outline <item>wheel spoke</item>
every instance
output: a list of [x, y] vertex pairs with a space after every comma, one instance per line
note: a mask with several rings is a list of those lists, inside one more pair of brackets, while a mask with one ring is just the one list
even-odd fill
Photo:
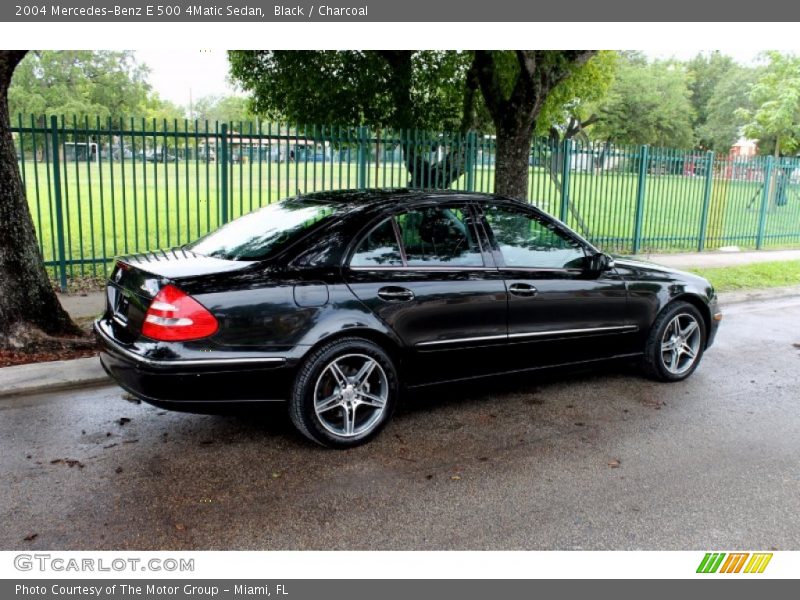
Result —
[[367, 381], [374, 370], [377, 364], [374, 360], [367, 360], [364, 364], [354, 377], [354, 384], [358, 387], [363, 386]]
[[354, 404], [352, 407], [342, 406], [342, 408], [344, 415], [344, 427], [346, 435], [351, 435], [354, 433], [355, 425], [355, 419], [356, 407]]
[[338, 385], [342, 388], [347, 385], [348, 381], [347, 377], [339, 366], [337, 362], [332, 362], [329, 369], [336, 380]]
[[674, 346], [673, 342], [671, 341], [665, 341], [667, 342], [662, 342], [661, 347], [662, 352], [668, 352], [672, 350]]
[[364, 392], [358, 392], [358, 397], [361, 403], [361, 404], [377, 408], [382, 408], [385, 403], [384, 399], [376, 395]]
[[695, 350], [691, 348], [688, 344], [684, 344], [681, 348], [681, 352], [686, 355], [693, 359], [695, 358], [696, 354]]
[[687, 338], [691, 335], [697, 330], [698, 326], [697, 322], [692, 319], [685, 329], [681, 330], [680, 334], [685, 338]]
[[318, 401], [315, 406], [317, 414], [328, 411], [338, 406], [340, 406], [341, 402], [341, 397], [339, 393], [337, 393], [321, 401]]
[[676, 372], [679, 358], [680, 352], [676, 347], [672, 352], [670, 360], [670, 365], [669, 367], [672, 372]]

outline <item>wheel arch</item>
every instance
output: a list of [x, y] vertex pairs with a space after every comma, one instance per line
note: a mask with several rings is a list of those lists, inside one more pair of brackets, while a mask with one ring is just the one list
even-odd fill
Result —
[[307, 356], [315, 352], [318, 348], [341, 339], [352, 337], [362, 338], [372, 342], [379, 346], [387, 353], [394, 363], [399, 374], [401, 373], [403, 365], [404, 349], [397, 340], [392, 338], [389, 334], [367, 327], [354, 327], [337, 330], [323, 337], [310, 347], [306, 353]]
[[708, 344], [708, 333], [710, 332], [712, 325], [712, 320], [710, 309], [707, 303], [700, 297], [698, 295], [686, 292], [671, 298], [669, 302], [663, 307], [659, 314], [668, 308], [676, 302], [681, 301], [691, 304], [700, 312], [704, 322], [706, 337], [706, 348]]

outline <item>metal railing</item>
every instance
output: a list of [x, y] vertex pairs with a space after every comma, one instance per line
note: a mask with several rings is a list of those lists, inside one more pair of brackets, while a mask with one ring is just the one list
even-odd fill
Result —
[[[374, 131], [364, 127], [263, 125], [132, 119], [84, 120], [20, 115], [13, 129], [24, 183], [44, 260], [65, 288], [70, 277], [102, 274], [114, 256], [185, 244], [236, 217], [287, 196], [323, 190], [381, 187], [425, 187], [490, 192], [494, 189], [495, 140], [493, 136], [403, 131]], [[528, 200], [569, 224], [599, 246], [612, 252], [693, 251], [729, 245], [757, 248], [800, 244], [800, 159], [791, 158], [717, 156], [712, 153], [599, 143], [583, 145], [569, 140], [556, 144], [535, 141], [530, 148]]]

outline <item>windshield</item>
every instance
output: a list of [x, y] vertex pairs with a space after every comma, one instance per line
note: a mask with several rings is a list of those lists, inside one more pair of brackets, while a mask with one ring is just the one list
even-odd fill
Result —
[[333, 205], [300, 199], [290, 199], [266, 207], [237, 219], [191, 244], [187, 248], [198, 254], [230, 260], [261, 260], [287, 243], [296, 238], [311, 227], [334, 214], [337, 208]]

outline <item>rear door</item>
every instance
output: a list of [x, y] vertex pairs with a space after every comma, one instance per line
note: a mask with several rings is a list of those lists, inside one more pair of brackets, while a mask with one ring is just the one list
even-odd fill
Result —
[[423, 204], [385, 216], [370, 226], [356, 243], [345, 269], [345, 277], [354, 294], [393, 329], [409, 350], [408, 384], [422, 384], [483, 374], [497, 370], [492, 361], [506, 342], [506, 317], [507, 305], [505, 284], [494, 265], [485, 240], [480, 237], [472, 208], [465, 202], [456, 201], [446, 204]]
[[482, 220], [508, 293], [509, 367], [524, 368], [536, 365], [554, 365], [609, 357], [629, 352], [634, 339], [635, 328], [627, 319], [627, 292], [625, 282], [613, 269], [595, 273], [588, 269], [587, 253], [590, 249], [556, 222], [533, 208], [509, 202], [481, 203]]

